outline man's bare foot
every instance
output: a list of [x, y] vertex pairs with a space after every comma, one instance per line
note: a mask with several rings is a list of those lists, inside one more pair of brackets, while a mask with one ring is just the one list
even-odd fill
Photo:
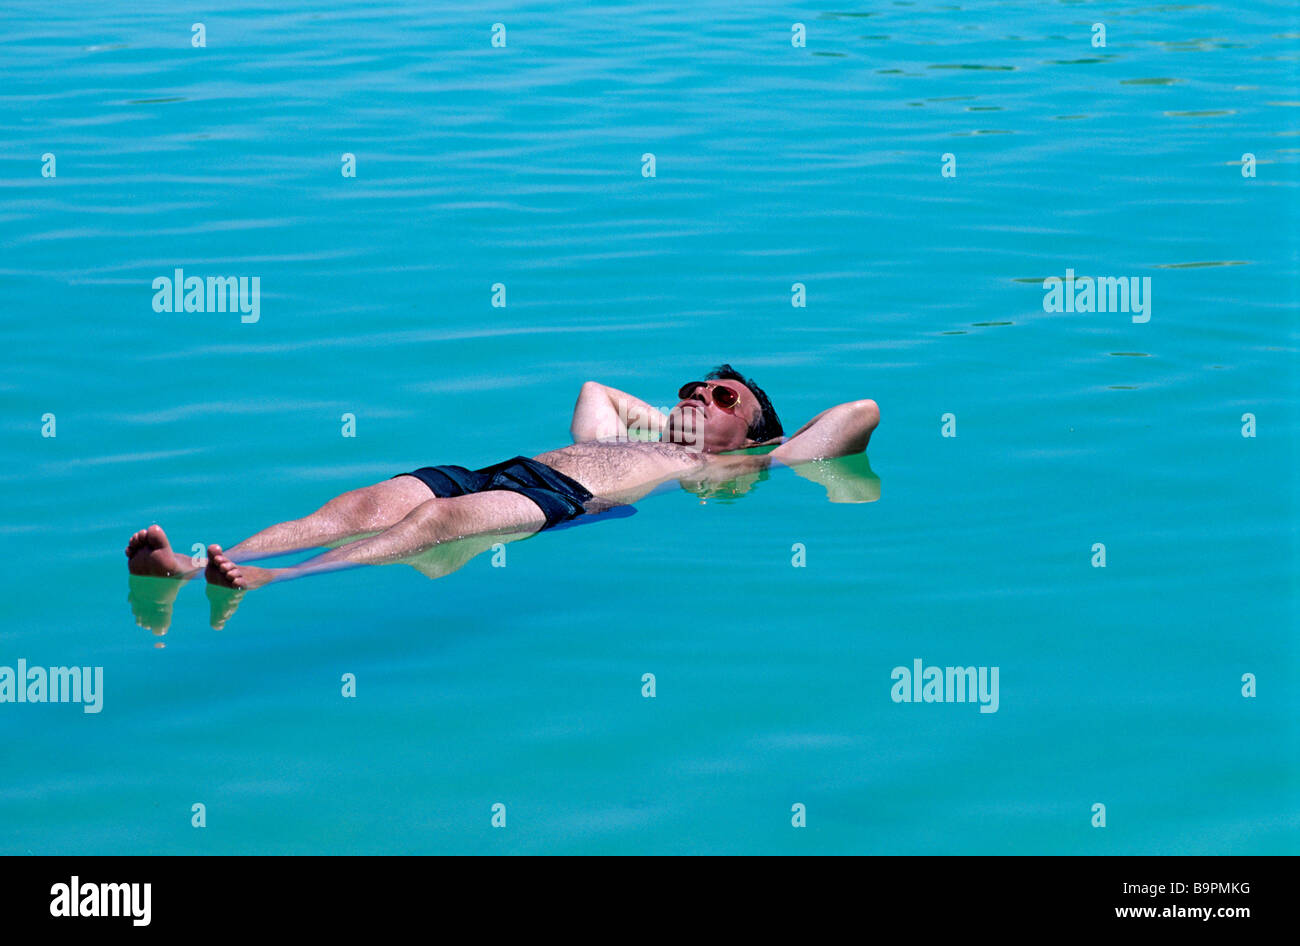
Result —
[[181, 556], [174, 552], [162, 528], [155, 523], [147, 529], [139, 531], [132, 536], [125, 550], [129, 572], [134, 575], [173, 578], [187, 578], [198, 572], [203, 566], [196, 566], [189, 557]]
[[240, 566], [228, 558], [220, 546], [213, 544], [208, 547], [209, 556], [205, 571], [205, 577], [210, 584], [232, 589], [246, 590], [260, 587], [273, 579], [273, 570], [247, 565]]

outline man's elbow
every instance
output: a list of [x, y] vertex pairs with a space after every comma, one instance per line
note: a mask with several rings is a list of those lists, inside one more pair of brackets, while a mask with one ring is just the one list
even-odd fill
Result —
[[576, 443], [604, 439], [618, 434], [619, 419], [614, 409], [610, 395], [611, 389], [593, 380], [589, 380], [583, 383], [574, 411], [570, 429], [571, 436]]
[[852, 445], [855, 452], [865, 450], [873, 432], [879, 424], [880, 416], [879, 407], [875, 401], [870, 399], [865, 399], [852, 402], [845, 405], [849, 410], [852, 419], [851, 424], [855, 432]]
[[875, 401], [870, 399], [865, 399], [852, 402], [848, 405], [858, 423], [869, 433], [878, 425], [880, 418], [880, 412], [879, 407]]

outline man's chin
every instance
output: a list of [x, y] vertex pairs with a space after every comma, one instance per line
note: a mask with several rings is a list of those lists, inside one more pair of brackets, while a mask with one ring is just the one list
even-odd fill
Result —
[[675, 408], [668, 416], [662, 439], [667, 442], [685, 446], [694, 446], [703, 440], [702, 424], [698, 420], [698, 413], [693, 413], [691, 421], [683, 422], [684, 414], [680, 408]]

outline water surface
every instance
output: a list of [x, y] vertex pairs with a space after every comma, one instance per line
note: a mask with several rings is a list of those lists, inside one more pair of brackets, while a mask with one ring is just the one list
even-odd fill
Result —
[[[1296, 576], [1297, 18], [1293, 4], [876, 3], [830, 11], [762, 2], [670, 8], [503, 3], [490, 11], [450, 4], [332, 0], [294, 9], [248, 0], [211, 15], [146, 0], [126, 7], [18, 2], [0, 14], [0, 276], [5, 324], [0, 664], [104, 666], [105, 709], [0, 704], [0, 849], [7, 853], [1295, 853], [1297, 820]], [[182, 589], [165, 636], [134, 625], [121, 549], [131, 531], [161, 521], [179, 547], [236, 540], [351, 489], [424, 464], [485, 464], [562, 445], [579, 384], [593, 378], [665, 404], [683, 381], [726, 359], [760, 381], [791, 430], [833, 402], [874, 397], [884, 418], [868, 453], [878, 501], [832, 505], [821, 485], [780, 469], [735, 497], [659, 492], [630, 517], [511, 543], [503, 569], [484, 554], [436, 581], [407, 566], [367, 568], [255, 591], [218, 633], [199, 582]], [[925, 663], [1000, 667], [1000, 709], [892, 703], [891, 669]], [[153, 312], [151, 281], [175, 271], [261, 278], [260, 315]], [[1152, 277], [1152, 316], [1043, 312], [1043, 278], [1077, 274]], [[191, 23], [203, 16], [207, 47], [191, 46]], [[207, 828], [191, 828], [192, 804], [206, 804]], [[493, 804], [507, 805], [507, 828], [490, 827]], [[807, 47], [791, 46], [791, 23], [806, 25]], [[356, 675], [356, 699], [340, 696], [342, 674]]]

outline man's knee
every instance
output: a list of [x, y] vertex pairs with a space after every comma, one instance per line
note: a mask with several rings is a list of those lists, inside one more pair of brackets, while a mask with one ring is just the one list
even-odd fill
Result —
[[448, 526], [448, 512], [445, 499], [432, 498], [412, 508], [400, 519], [387, 527], [388, 533], [403, 537], [405, 541], [414, 542], [421, 540], [439, 541]]
[[341, 494], [328, 502], [319, 510], [319, 514], [324, 514], [360, 525], [378, 513], [380, 506], [376, 497], [370, 491], [370, 486]]
[[320, 510], [341, 519], [358, 529], [374, 529], [383, 528], [398, 522], [423, 503], [432, 501], [427, 487], [419, 481], [406, 476], [343, 493]]

